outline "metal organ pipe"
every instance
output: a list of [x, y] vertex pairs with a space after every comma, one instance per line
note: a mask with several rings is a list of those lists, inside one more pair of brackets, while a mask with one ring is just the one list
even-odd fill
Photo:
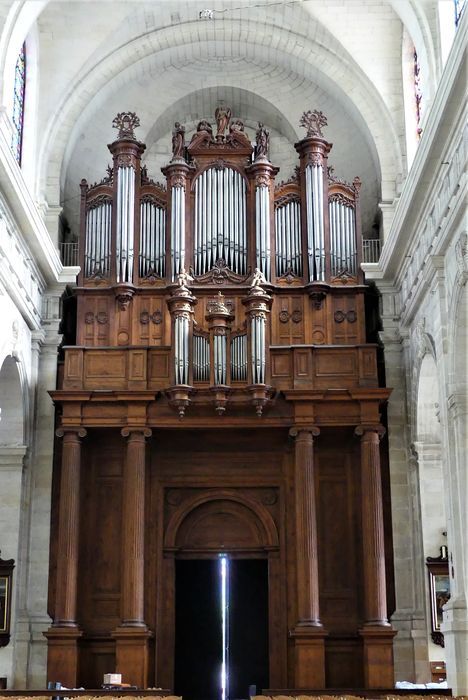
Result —
[[185, 266], [185, 189], [181, 186], [173, 186], [171, 192], [172, 197], [171, 218], [171, 247], [172, 269], [172, 276], [174, 280]]
[[117, 179], [117, 212], [116, 257], [116, 276], [117, 282], [132, 282], [133, 274], [134, 234], [134, 211], [135, 189], [135, 172], [132, 166], [124, 166], [118, 168]]
[[141, 201], [140, 206], [140, 238], [139, 271], [140, 277], [145, 277], [151, 270], [159, 277], [165, 277], [165, 209], [159, 206], [151, 200], [146, 199]]
[[355, 275], [357, 271], [356, 264], [356, 240], [355, 211], [352, 206], [335, 198], [329, 202], [330, 222], [330, 238], [332, 265], [332, 274], [336, 275], [345, 270], [351, 274]]
[[260, 185], [256, 190], [256, 267], [259, 268], [267, 280], [270, 280], [270, 259], [271, 255], [270, 246], [270, 221], [269, 198], [269, 188], [265, 185]]
[[265, 368], [266, 364], [265, 349], [265, 320], [262, 316], [254, 315], [251, 319], [251, 356], [252, 380], [254, 384], [265, 384]]
[[324, 237], [323, 198], [323, 169], [321, 165], [307, 165], [305, 170], [306, 178], [306, 203], [307, 225], [308, 258], [309, 264], [309, 280], [325, 280], [325, 260]]
[[291, 201], [275, 209], [276, 249], [276, 272], [277, 276], [282, 277], [290, 268], [295, 275], [302, 276], [302, 251], [300, 221], [300, 204], [296, 201]]
[[194, 268], [197, 275], [203, 274], [209, 271], [218, 259], [223, 259], [232, 270], [239, 274], [246, 274], [247, 241], [245, 200], [246, 196], [245, 180], [235, 169], [226, 167], [220, 170], [209, 168], [201, 173], [195, 182], [194, 241]]
[[111, 202], [106, 200], [98, 204], [90, 206], [86, 214], [85, 245], [85, 261], [84, 272], [86, 278], [98, 273], [106, 277], [110, 272], [110, 246], [111, 224]]

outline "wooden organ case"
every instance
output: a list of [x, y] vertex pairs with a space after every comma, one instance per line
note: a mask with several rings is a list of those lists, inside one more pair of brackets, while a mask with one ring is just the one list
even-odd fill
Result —
[[228, 556], [268, 560], [269, 676], [270, 688], [391, 688], [393, 684], [392, 627], [388, 623], [380, 446], [380, 407], [390, 392], [378, 385], [376, 345], [366, 343], [358, 178], [350, 185], [334, 177], [326, 162], [331, 148], [321, 133], [327, 121], [321, 112], [305, 112], [300, 123], [308, 132], [295, 146], [300, 160], [293, 178], [274, 187], [278, 169], [269, 161], [269, 134], [260, 123], [253, 147], [240, 120], [231, 120], [229, 111], [218, 107], [215, 126], [203, 120], [187, 145], [184, 127], [176, 122], [172, 142], [173, 158], [163, 170], [168, 187], [152, 181], [140, 160], [145, 148], [134, 135], [138, 120], [134, 113], [120, 113], [114, 121], [119, 136], [109, 147], [114, 163], [100, 184], [81, 183], [81, 269], [77, 290], [77, 345], [65, 348], [63, 380], [52, 396], [60, 410], [54, 481], [49, 609], [53, 622], [48, 632], [48, 678], [70, 686], [100, 684], [104, 672], [119, 671], [128, 684], [174, 686], [175, 571], [177, 559]]

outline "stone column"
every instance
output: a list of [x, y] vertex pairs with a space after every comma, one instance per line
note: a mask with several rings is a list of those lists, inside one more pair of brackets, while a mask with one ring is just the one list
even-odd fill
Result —
[[79, 544], [81, 439], [87, 434], [84, 428], [71, 428], [67, 427], [57, 430], [57, 436], [63, 438], [59, 507], [57, 564], [54, 618], [51, 628], [45, 633], [48, 640], [48, 655], [47, 672], [49, 680], [60, 680], [66, 687], [76, 687], [78, 680], [78, 641], [82, 633], [77, 622], [77, 589]]
[[122, 573], [121, 602], [122, 623], [112, 634], [116, 642], [116, 671], [122, 674], [124, 682], [141, 687], [148, 687], [148, 640], [152, 636], [144, 621], [144, 537], [145, 515], [145, 438], [151, 437], [151, 430], [146, 428], [124, 428], [121, 433], [127, 440], [123, 485]]
[[364, 679], [366, 688], [393, 688], [393, 637], [395, 633], [388, 622], [387, 615], [385, 568], [385, 551], [379, 441], [384, 432], [383, 426], [378, 425], [364, 426], [357, 427], [355, 432], [361, 439], [361, 491], [364, 603], [365, 616], [363, 629], [359, 630], [364, 642]]
[[314, 437], [319, 436], [319, 429], [314, 426], [306, 428], [293, 428], [289, 434], [295, 438], [295, 469], [294, 473], [295, 491], [296, 559], [297, 585], [297, 603], [298, 619], [295, 627], [291, 632], [295, 647], [295, 688], [325, 688], [325, 657], [324, 638], [326, 634], [319, 617], [319, 592], [316, 509], [314, 477], [313, 446]]

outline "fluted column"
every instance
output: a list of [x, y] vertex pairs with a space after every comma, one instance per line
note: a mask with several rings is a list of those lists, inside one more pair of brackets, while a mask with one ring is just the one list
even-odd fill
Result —
[[326, 633], [320, 620], [319, 607], [319, 589], [317, 543], [317, 520], [314, 475], [314, 437], [318, 436], [320, 431], [316, 426], [305, 428], [292, 428], [289, 435], [295, 438], [295, 467], [294, 472], [295, 494], [297, 599], [298, 620], [291, 634], [295, 643], [295, 688], [325, 688], [325, 659], [324, 638]]
[[78, 661], [78, 640], [81, 635], [77, 622], [77, 589], [79, 541], [80, 491], [81, 452], [81, 438], [85, 437], [87, 431], [82, 428], [63, 428], [57, 431], [57, 437], [63, 437], [59, 506], [57, 566], [54, 620], [52, 626], [45, 634], [48, 639], [48, 659], [47, 670], [49, 679], [58, 679], [65, 685], [72, 687], [77, 685]]
[[146, 439], [152, 435], [150, 428], [129, 428], [122, 429], [122, 436], [127, 439], [123, 478], [122, 536], [122, 566], [121, 611], [122, 623], [112, 634], [116, 641], [116, 669], [122, 676], [124, 682], [146, 688], [148, 681], [148, 640], [152, 636], [144, 621], [144, 571], [145, 565], [144, 554], [145, 501]]
[[361, 498], [364, 594], [364, 626], [360, 631], [364, 645], [364, 679], [366, 688], [389, 688], [393, 686], [393, 638], [395, 634], [387, 619], [384, 528], [379, 442], [385, 430], [381, 425], [358, 426], [355, 432], [361, 439]]

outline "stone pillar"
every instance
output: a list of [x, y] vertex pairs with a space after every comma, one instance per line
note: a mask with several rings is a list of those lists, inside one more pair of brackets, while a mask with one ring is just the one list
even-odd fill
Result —
[[78, 680], [78, 641], [82, 633], [77, 622], [77, 588], [79, 545], [81, 438], [85, 437], [87, 431], [82, 428], [67, 428], [57, 430], [57, 436], [63, 438], [59, 507], [57, 565], [54, 619], [52, 626], [46, 633], [48, 641], [48, 659], [47, 668], [48, 680], [60, 680], [66, 687], [76, 687]]
[[411, 450], [411, 435], [407, 410], [410, 405], [409, 388], [411, 384], [410, 374], [412, 363], [410, 356], [410, 343], [408, 334], [400, 329], [398, 320], [400, 311], [398, 294], [392, 286], [379, 281], [379, 288], [382, 293], [382, 316], [384, 329], [380, 334], [385, 353], [386, 383], [392, 389], [387, 409], [393, 544], [395, 592], [395, 610], [391, 618], [392, 626], [397, 632], [394, 642], [395, 680], [407, 680], [420, 683], [430, 682], [430, 676], [427, 639], [425, 572], [421, 524], [419, 481], [419, 466], [415, 455]]
[[312, 426], [307, 428], [293, 428], [289, 434], [295, 438], [295, 469], [294, 473], [295, 493], [296, 559], [297, 585], [297, 605], [298, 619], [295, 627], [291, 632], [295, 648], [295, 688], [325, 688], [325, 655], [324, 638], [326, 634], [319, 617], [319, 589], [317, 543], [317, 532], [313, 451], [313, 438], [319, 434], [319, 428]]
[[363, 641], [364, 682], [366, 688], [392, 688], [394, 683], [393, 664], [393, 637], [395, 633], [388, 622], [387, 615], [385, 565], [385, 551], [379, 441], [385, 430], [379, 424], [371, 426], [359, 426], [356, 430], [356, 434], [361, 437], [361, 495], [364, 596], [364, 626], [360, 631]]
[[116, 642], [116, 671], [122, 674], [123, 682], [142, 687], [148, 687], [148, 640], [152, 636], [144, 621], [144, 538], [145, 516], [145, 438], [151, 437], [151, 430], [146, 428], [124, 428], [121, 433], [127, 440], [123, 485], [123, 494], [122, 567], [121, 608], [122, 623], [112, 634]]

